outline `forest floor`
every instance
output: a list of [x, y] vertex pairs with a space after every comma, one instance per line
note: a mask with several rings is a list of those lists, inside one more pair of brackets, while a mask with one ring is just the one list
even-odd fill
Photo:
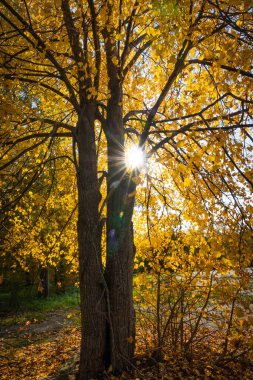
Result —
[[[0, 325], [0, 343], [1, 347], [0, 360], [0, 367], [1, 379], [16, 380], [39, 380], [52, 378], [55, 379], [71, 379], [70, 372], [71, 364], [77, 360], [80, 341], [80, 324], [79, 311], [76, 307], [44, 313], [39, 320], [32, 318], [20, 323], [8, 324]], [[14, 318], [10, 313], [7, 318]], [[64, 371], [69, 373], [64, 378]]]
[[[17, 309], [11, 310], [7, 308], [0, 316], [0, 380], [74, 380], [78, 367], [80, 340], [80, 318], [79, 295], [72, 291], [63, 295], [53, 295], [46, 299], [29, 299], [25, 302], [19, 302]], [[164, 360], [156, 361], [141, 342], [143, 337], [140, 327], [137, 322], [137, 355], [132, 367], [118, 377], [113, 376], [109, 369], [103, 379], [141, 380], [253, 380], [253, 365], [248, 355], [237, 356], [235, 361], [227, 357], [225, 361], [216, 364], [214, 359], [215, 354], [210, 345], [210, 341], [206, 342], [202, 340], [192, 359], [188, 360], [176, 353], [168, 350]], [[142, 314], [147, 317], [147, 310], [141, 310]], [[213, 326], [206, 324], [211, 333]], [[136, 307], [137, 317], [141, 312]], [[147, 330], [144, 335], [149, 335]], [[217, 336], [213, 334], [216, 341]]]
[[[44, 313], [43, 319], [38, 320], [34, 318], [24, 321], [21, 323], [0, 325], [0, 342], [1, 346], [0, 361], [0, 365], [1, 379], [16, 380], [25, 380], [60, 379], [71, 379], [70, 372], [70, 367], [78, 359], [78, 351], [80, 343], [80, 326], [79, 309], [75, 308], [69, 308], [67, 309]], [[67, 371], [68, 375], [63, 375]]]
[[[0, 332], [1, 351], [0, 358], [1, 362], [0, 366], [1, 380], [74, 380], [78, 365], [80, 338], [80, 313], [78, 307], [44, 313], [44, 319], [37, 320], [32, 318], [21, 323], [0, 325]], [[190, 363], [182, 358], [178, 357], [173, 353], [167, 357], [166, 361], [158, 363], [154, 361], [151, 357], [140, 355], [137, 357], [133, 368], [121, 375], [120, 379], [141, 380], [153, 380], [157, 379], [166, 380], [189, 380], [193, 379], [214, 380], [247, 380], [252, 379], [252, 367], [244, 364], [239, 365], [231, 363], [223, 368], [212, 368], [207, 361], [208, 351], [199, 356], [199, 360]], [[110, 373], [105, 374], [105, 379], [119, 379]]]
[[[20, 339], [26, 338], [28, 334], [32, 336], [38, 336], [53, 332], [57, 332], [59, 330], [66, 327], [71, 324], [72, 320], [68, 317], [69, 313], [70, 315], [69, 310], [59, 310], [48, 313], [43, 317], [47, 319], [42, 320], [38, 320], [35, 318], [28, 320], [23, 323], [12, 324], [10, 325], [6, 324], [0, 325], [0, 338], [7, 339], [7, 340], [19, 338]], [[75, 313], [77, 311], [74, 309]]]

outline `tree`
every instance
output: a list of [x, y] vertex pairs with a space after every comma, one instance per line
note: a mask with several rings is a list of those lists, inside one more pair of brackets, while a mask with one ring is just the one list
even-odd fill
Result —
[[[234, 183], [231, 173], [247, 188], [251, 190], [252, 156], [249, 149], [252, 138], [250, 134], [252, 101], [250, 97], [252, 38], [250, 26], [252, 19], [252, 2], [200, 1], [152, 1], [149, 6], [144, 2], [82, 0], [28, 1], [1, 0], [1, 47], [2, 113], [3, 121], [2, 143], [5, 149], [1, 168], [7, 176], [10, 170], [15, 170], [24, 157], [41, 153], [41, 169], [57, 138], [67, 138], [72, 147], [72, 162], [76, 170], [78, 195], [78, 233], [82, 328], [80, 379], [95, 378], [111, 365], [114, 371], [120, 371], [130, 364], [134, 349], [134, 314], [132, 288], [134, 249], [132, 220], [137, 186], [140, 180], [140, 168], [125, 168], [125, 150], [132, 140], [143, 151], [152, 166], [152, 156], [174, 171], [171, 179], [178, 187], [179, 193], [200, 202], [209, 194], [220, 203], [222, 191], [229, 192], [240, 211], [236, 191], [243, 191]], [[102, 262], [101, 237], [106, 230], [106, 264], [104, 269]], [[102, 199], [100, 189], [105, 177], [107, 193]], [[40, 173], [34, 177], [31, 173], [26, 180], [29, 184], [35, 181]]]
[[[43, 293], [44, 288], [43, 284], [48, 285], [48, 269], [54, 268], [56, 274], [65, 266], [67, 271], [78, 273], [77, 261], [76, 214], [77, 204], [75, 192], [70, 190], [75, 188], [75, 175], [72, 164], [66, 159], [58, 160], [54, 161], [54, 156], [59, 156], [54, 147], [51, 151], [51, 158], [48, 159], [38, 180], [33, 183], [29, 188], [16, 205], [17, 193], [23, 190], [24, 183], [19, 190], [14, 188], [20, 186], [18, 179], [29, 171], [33, 172], [40, 164], [26, 160], [26, 163], [12, 182], [12, 187], [8, 189], [11, 184], [10, 182], [5, 183], [5, 192], [9, 191], [8, 201], [2, 204], [3, 215], [2, 228], [5, 232], [3, 236], [2, 257], [4, 266], [12, 269], [19, 268], [26, 273], [27, 278], [29, 278], [28, 272], [36, 272], [40, 271], [40, 278], [39, 293]], [[56, 281], [56, 285], [60, 286], [60, 281]], [[36, 267], [36, 271], [31, 269]]]

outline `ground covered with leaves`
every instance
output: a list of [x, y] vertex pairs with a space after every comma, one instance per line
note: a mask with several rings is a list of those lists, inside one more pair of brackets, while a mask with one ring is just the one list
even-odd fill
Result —
[[[47, 315], [47, 319], [43, 321], [30, 320], [18, 325], [3, 327], [1, 333], [1, 380], [74, 380], [78, 367], [80, 338], [79, 313], [76, 309], [68, 312], [56, 312]], [[220, 361], [215, 360], [216, 354], [212, 347], [212, 340], [200, 343], [198, 349], [187, 359], [181, 354], [169, 349], [162, 359], [157, 360], [154, 354], [146, 351], [144, 345], [137, 346], [137, 355], [131, 368], [119, 376], [114, 376], [109, 369], [103, 379], [119, 379], [138, 380], [165, 379], [169, 380], [186, 379], [202, 379], [206, 380], [217, 379], [221, 380], [236, 379], [251, 380], [253, 375], [253, 367], [249, 353], [237, 356], [228, 356]], [[59, 324], [55, 323], [58, 318]]]
[[49, 313], [46, 320], [40, 322], [36, 319], [28, 320], [18, 325], [6, 326], [2, 326], [1, 331], [1, 367], [2, 379], [23, 380], [34, 380], [45, 379], [51, 377], [55, 378], [67, 368], [67, 372], [70, 372], [70, 366], [77, 360], [79, 351], [80, 339], [80, 329], [77, 320], [78, 316], [76, 310], [69, 312], [59, 312]]

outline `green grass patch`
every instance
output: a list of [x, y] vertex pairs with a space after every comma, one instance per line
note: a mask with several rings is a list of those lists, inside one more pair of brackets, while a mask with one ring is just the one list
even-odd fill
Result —
[[80, 298], [79, 291], [80, 290], [72, 288], [74, 289], [70, 289], [64, 293], [60, 294], [56, 294], [50, 295], [46, 298], [36, 298], [32, 300], [29, 304], [26, 304], [27, 310], [33, 310], [44, 312], [49, 312], [54, 311], [59, 309], [75, 307], [79, 306], [80, 302]]
[[3, 325], [20, 324], [28, 320], [35, 320], [40, 321], [46, 318], [48, 313], [60, 310], [78, 308], [80, 304], [80, 296], [79, 289], [72, 287], [63, 293], [50, 295], [46, 298], [40, 298], [34, 294], [30, 294], [24, 291], [18, 291], [15, 295], [13, 292], [0, 294], [0, 301], [2, 313], [1, 324]]

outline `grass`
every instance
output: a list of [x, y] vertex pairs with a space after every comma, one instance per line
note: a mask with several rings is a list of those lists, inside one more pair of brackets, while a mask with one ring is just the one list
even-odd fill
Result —
[[40, 321], [46, 319], [48, 313], [58, 310], [64, 310], [78, 308], [80, 304], [80, 300], [79, 289], [72, 287], [67, 290], [66, 292], [58, 294], [52, 294], [45, 298], [38, 298], [38, 296], [22, 289], [13, 294], [13, 291], [8, 293], [0, 293], [0, 303], [3, 314], [2, 312], [1, 324], [4, 325], [20, 324], [28, 320], [35, 320]]

